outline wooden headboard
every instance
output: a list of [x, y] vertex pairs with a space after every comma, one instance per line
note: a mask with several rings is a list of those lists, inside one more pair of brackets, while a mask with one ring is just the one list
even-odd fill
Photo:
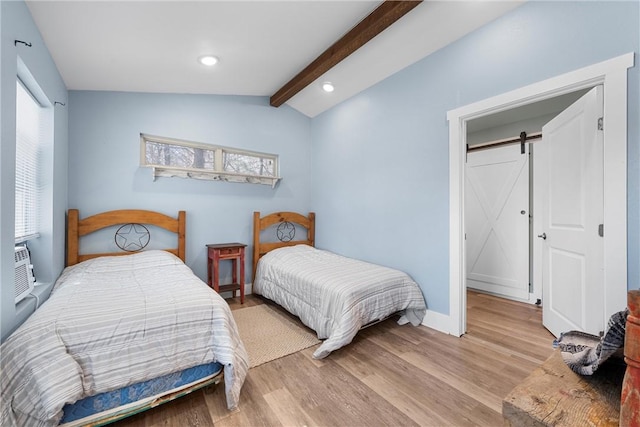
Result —
[[108, 253], [79, 254], [79, 239], [83, 236], [110, 226], [129, 224], [143, 224], [156, 226], [177, 234], [178, 242], [177, 247], [164, 250], [175, 254], [185, 263], [185, 241], [186, 215], [185, 211], [179, 211], [176, 219], [161, 213], [145, 210], [117, 210], [100, 213], [83, 219], [79, 219], [79, 211], [75, 209], [69, 209], [68, 213], [67, 236], [67, 266], [74, 265], [85, 260], [102, 256], [125, 255], [133, 253], [128, 251]]
[[[260, 212], [254, 212], [253, 221], [253, 279], [255, 279], [258, 261], [262, 256], [270, 251], [281, 247], [298, 245], [299, 244], [315, 245], [315, 213], [311, 212], [306, 216], [293, 212], [276, 212], [260, 218]], [[284, 238], [275, 234], [279, 241], [261, 242], [261, 232], [266, 229], [276, 224], [283, 225], [287, 224], [291, 225], [297, 225], [307, 229], [306, 240], [296, 240]]]

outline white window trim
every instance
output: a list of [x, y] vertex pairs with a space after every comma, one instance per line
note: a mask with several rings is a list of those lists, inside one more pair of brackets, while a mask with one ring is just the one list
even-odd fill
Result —
[[[274, 154], [244, 150], [235, 148], [195, 142], [150, 135], [140, 133], [140, 166], [152, 168], [153, 181], [158, 177], [178, 177], [205, 180], [272, 185], [272, 189], [282, 179], [279, 175], [279, 167], [278, 156]], [[216, 151], [215, 162], [215, 170], [209, 170], [193, 168], [186, 168], [151, 164], [147, 164], [146, 159], [146, 141], [209, 150]], [[222, 171], [222, 152], [241, 154], [259, 157], [272, 157], [275, 163], [274, 168], [276, 176], [273, 177]]]
[[36, 233], [23, 236], [19, 237], [17, 237], [13, 240], [16, 245], [21, 244], [40, 237], [40, 233], [36, 231]]
[[605, 134], [604, 148], [605, 199], [604, 213], [607, 230], [604, 243], [605, 259], [605, 313], [607, 317], [626, 306], [627, 280], [627, 181], [627, 69], [634, 66], [634, 53], [630, 53], [598, 63], [453, 110], [447, 113], [449, 125], [450, 203], [450, 241], [449, 333], [458, 337], [466, 332], [466, 258], [464, 236], [464, 201], [466, 126], [468, 121], [491, 114], [600, 84], [604, 85]]

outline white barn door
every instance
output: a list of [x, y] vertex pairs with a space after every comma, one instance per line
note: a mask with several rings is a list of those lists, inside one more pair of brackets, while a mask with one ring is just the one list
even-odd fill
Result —
[[466, 166], [465, 211], [467, 287], [476, 289], [507, 297], [525, 300], [529, 299], [529, 163], [528, 146], [525, 146], [526, 152], [522, 155], [519, 143], [468, 153]]
[[602, 229], [603, 219], [603, 134], [599, 128], [599, 120], [603, 115], [602, 85], [593, 89], [557, 116], [543, 127], [543, 140], [534, 146], [534, 207], [534, 233], [537, 237], [534, 250], [534, 266], [540, 263], [543, 294], [543, 325], [556, 336], [565, 331], [578, 330], [593, 334], [604, 330], [604, 266]]

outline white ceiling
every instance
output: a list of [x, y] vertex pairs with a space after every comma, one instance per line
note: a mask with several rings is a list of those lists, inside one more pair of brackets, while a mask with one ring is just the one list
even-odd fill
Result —
[[[28, 7], [69, 90], [90, 90], [270, 96], [378, 6], [380, 1], [97, 1], [80, 0], [66, 1], [27, 1]], [[425, 1], [353, 54], [288, 101], [289, 105], [311, 118], [522, 4], [523, 0], [505, 1]], [[211, 69], [200, 65], [196, 59], [206, 53], [220, 57], [220, 63]], [[337, 89], [329, 94], [320, 90], [320, 82], [332, 81]]]

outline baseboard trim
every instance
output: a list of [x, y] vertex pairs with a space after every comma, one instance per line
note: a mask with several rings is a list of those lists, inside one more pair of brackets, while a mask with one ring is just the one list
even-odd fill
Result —
[[422, 325], [441, 332], [448, 334], [450, 333], [450, 316], [437, 312], [431, 310], [427, 310], [423, 320]]

